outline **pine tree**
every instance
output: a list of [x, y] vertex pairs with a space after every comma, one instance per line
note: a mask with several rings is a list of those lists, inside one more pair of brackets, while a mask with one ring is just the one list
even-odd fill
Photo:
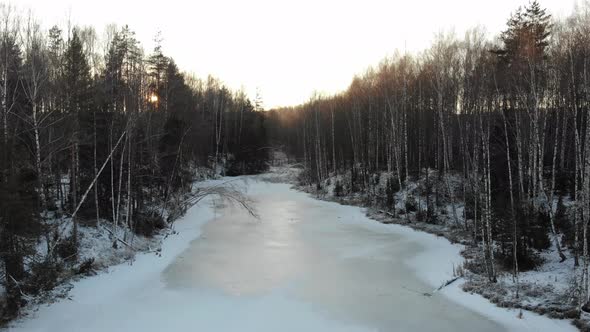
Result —
[[154, 40], [156, 45], [152, 53], [147, 60], [149, 67], [149, 74], [151, 79], [150, 88], [151, 92], [157, 96], [158, 100], [156, 104], [157, 111], [162, 109], [167, 110], [166, 100], [162, 100], [165, 94], [167, 88], [165, 78], [169, 60], [163, 53], [162, 48], [162, 40], [161, 32], [158, 32]]
[[[80, 117], [88, 113], [91, 105], [90, 86], [90, 69], [84, 53], [81, 40], [79, 38], [77, 30], [74, 29], [72, 36], [68, 43], [65, 53], [63, 77], [66, 95], [66, 110], [73, 120], [72, 136], [71, 141], [72, 146], [71, 151], [70, 178], [70, 200], [72, 212], [77, 208], [80, 188], [80, 146], [81, 142], [80, 123]], [[72, 242], [77, 245], [78, 222], [76, 218], [73, 218]]]

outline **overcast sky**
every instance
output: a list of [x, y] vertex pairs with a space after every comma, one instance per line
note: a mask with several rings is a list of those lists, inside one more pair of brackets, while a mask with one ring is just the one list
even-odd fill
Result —
[[[453, 29], [460, 36], [469, 28], [479, 25], [485, 26], [490, 35], [495, 35], [504, 28], [507, 18], [518, 6], [526, 4], [528, 0], [388, 0], [331, 1], [311, 0], [284, 1], [260, 0], [145, 0], [135, 1], [113, 0], [15, 0], [11, 2], [22, 10], [30, 8], [46, 27], [56, 24], [65, 24], [69, 16], [74, 24], [93, 25], [101, 35], [106, 24], [130, 25], [148, 53], [153, 47], [153, 38], [158, 30], [162, 30], [164, 52], [175, 59], [182, 70], [194, 73], [201, 77], [212, 74], [234, 89], [243, 87], [253, 99], [258, 86], [266, 108], [282, 105], [295, 105], [306, 101], [314, 92], [333, 93], [346, 89], [354, 75], [362, 72], [396, 50], [418, 51], [428, 47], [436, 32]], [[548, 8], [554, 16], [566, 16], [572, 11], [575, 0], [541, 0], [541, 5]]]

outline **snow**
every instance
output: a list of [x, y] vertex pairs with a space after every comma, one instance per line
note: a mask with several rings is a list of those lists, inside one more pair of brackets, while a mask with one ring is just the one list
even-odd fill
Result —
[[[354, 205], [366, 206], [371, 200], [369, 213], [371, 217], [386, 223], [410, 223], [413, 228], [431, 233], [445, 236], [453, 242], [469, 243], [471, 235], [464, 231], [462, 227], [465, 223], [465, 204], [462, 200], [462, 177], [458, 174], [447, 174], [442, 182], [436, 171], [431, 169], [429, 173], [432, 187], [439, 189], [439, 198], [435, 208], [436, 221], [432, 222], [425, 220], [424, 216], [414, 212], [406, 213], [406, 199], [411, 198], [423, 209], [426, 205], [425, 195], [426, 181], [425, 177], [408, 181], [395, 197], [395, 210], [385, 214], [381, 209], [385, 209], [383, 201], [375, 200], [374, 192], [383, 199], [387, 178], [397, 179], [393, 173], [381, 173], [378, 183], [364, 192], [351, 193], [345, 190], [343, 197], [334, 197], [334, 182], [341, 181], [346, 187], [350, 182], [350, 172], [331, 176], [322, 182], [322, 189], [318, 192], [315, 186], [297, 186], [302, 190], [317, 195], [323, 199]], [[551, 317], [572, 317], [575, 313], [572, 295], [575, 291], [574, 286], [576, 279], [580, 279], [580, 272], [573, 267], [573, 254], [568, 248], [562, 248], [568, 260], [561, 262], [554, 243], [550, 249], [536, 251], [542, 260], [542, 264], [532, 271], [520, 272], [519, 277], [519, 297], [516, 296], [517, 287], [513, 280], [511, 271], [500, 268], [498, 272], [498, 283], [489, 286], [485, 277], [468, 271], [468, 281], [462, 285], [471, 292], [478, 292], [503, 307], [527, 308]], [[481, 259], [481, 252], [476, 252], [476, 248], [468, 248], [464, 255], [470, 259]], [[447, 180], [455, 195], [454, 209], [447, 191]], [[563, 202], [567, 209], [572, 203], [568, 197], [563, 197]], [[559, 198], [555, 197], [553, 201], [555, 207]], [[394, 212], [398, 214], [397, 219], [392, 217]], [[587, 315], [583, 315], [583, 321], [587, 321]], [[473, 223], [469, 219], [466, 224]]]
[[[296, 242], [292, 251], [287, 251], [290, 239], [302, 240], [297, 234], [285, 233], [292, 229], [274, 225], [271, 233], [249, 234], [243, 232], [245, 225], [237, 225], [235, 243], [244, 241], [244, 252], [236, 252], [232, 255], [214, 255], [218, 247], [209, 247], [212, 252], [203, 252], [200, 243], [215, 240], [208, 237], [199, 239], [208, 222], [218, 216], [220, 204], [210, 197], [188, 211], [186, 215], [175, 223], [176, 233], [163, 241], [161, 255], [151, 253], [139, 254], [132, 262], [111, 267], [108, 272], [77, 281], [67, 299], [41, 307], [31, 315], [16, 322], [7, 330], [36, 332], [49, 331], [164, 331], [366, 331], [375, 330], [358, 321], [336, 320], [325, 314], [321, 306], [310, 305], [310, 300], [328, 301], [329, 296], [316, 287], [317, 294], [294, 298], [292, 289], [298, 286], [290, 279], [280, 279], [280, 287], [268, 282], [261, 284], [267, 291], [246, 295], [229, 295], [221, 289], [213, 287], [191, 287], [183, 284], [171, 287], [165, 279], [166, 270], [179, 263], [195, 268], [194, 251], [211, 259], [225, 259], [227, 263], [243, 262], [239, 267], [248, 270], [257, 270], [256, 265], [249, 266], [242, 258], [257, 254], [254, 250], [283, 253], [285, 265], [272, 266], [282, 275], [288, 267], [307, 266], [304, 259], [318, 259], [319, 251], [312, 251], [310, 256], [302, 256], [303, 244]], [[313, 266], [328, 274], [334, 267], [358, 270], [355, 281], [366, 285], [356, 285], [363, 291], [368, 290], [376, 280], [363, 279], [363, 271], [351, 264], [358, 258], [385, 263], [389, 239], [399, 238], [398, 246], [423, 248], [419, 252], [404, 256], [403, 261], [421, 281], [435, 289], [452, 277], [453, 266], [462, 265], [461, 246], [452, 244], [446, 239], [398, 225], [385, 225], [366, 218], [364, 209], [315, 200], [284, 185], [249, 181], [249, 194], [262, 194], [300, 202], [291, 206], [280, 202], [269, 208], [266, 203], [260, 205], [263, 214], [266, 207], [272, 212], [269, 216], [273, 222], [291, 216], [288, 222], [294, 226], [304, 223], [296, 217], [311, 215], [318, 217], [317, 222], [308, 222], [303, 230], [325, 239], [317, 250], [337, 246], [340, 264], [332, 266], [321, 260]], [[481, 296], [464, 293], [457, 282], [434, 294], [432, 298], [413, 297], [414, 301], [433, 301], [440, 294], [457, 304], [457, 308], [445, 309], [450, 313], [467, 308], [490, 319], [511, 331], [576, 331], [569, 321], [559, 321], [525, 311], [522, 319], [517, 318], [518, 311], [496, 307]], [[355, 234], [345, 233], [347, 224], [369, 230], [366, 237], [377, 242], [360, 243]], [[337, 298], [345, 298], [352, 289], [340, 288], [340, 281], [325, 277], [326, 289], [334, 288], [343, 294], [335, 294]], [[352, 311], [393, 310], [389, 308], [370, 307], [362, 303], [352, 303]], [[252, 242], [246, 242], [248, 236], [261, 236], [268, 241], [259, 248], [251, 248]], [[229, 269], [224, 277], [242, 282], [247, 281], [248, 276]], [[344, 225], [331, 230], [325, 225]], [[198, 276], [206, 271], [192, 270]], [[335, 239], [333, 235], [342, 235], [343, 239]], [[428, 302], [416, 305], [437, 305]], [[256, 271], [251, 271], [253, 277], [257, 277]], [[309, 279], [303, 283], [317, 282]], [[291, 278], [300, 276], [294, 272]], [[384, 281], [389, 275], [381, 275]], [[401, 308], [409, 304], [400, 303]], [[395, 265], [387, 268], [396, 270]], [[415, 312], [407, 315], [421, 315]]]
[[[397, 233], [424, 245], [427, 249], [407, 262], [416, 272], [418, 276], [436, 289], [441, 285], [441, 281], [453, 279], [453, 268], [462, 265], [464, 259], [461, 255], [462, 245], [452, 244], [445, 238], [422, 232], [416, 231], [406, 226], [393, 224], [389, 226], [395, 229]], [[520, 311], [515, 309], [501, 308], [491, 303], [480, 295], [467, 293], [461, 289], [462, 281], [458, 281], [444, 288], [440, 292], [456, 303], [471, 309], [499, 323], [511, 331], [577, 331], [569, 320], [556, 320], [528, 311], [523, 310], [523, 318], [518, 318]]]
[[519, 280], [524, 283], [526, 282], [539, 285], [548, 285], [556, 289], [557, 292], [567, 292], [571, 286], [570, 282], [574, 275], [574, 259], [572, 258], [565, 262], [561, 262], [561, 261], [554, 243], [552, 243], [552, 247], [548, 250], [541, 252], [541, 257], [544, 263], [536, 269], [531, 271], [523, 272], [519, 273]]
[[[16, 322], [8, 331], [64, 331], [69, 328], [73, 331], [105, 331], [124, 330], [114, 316], [109, 320], [105, 320], [101, 313], [117, 313], [132, 316], [138, 309], [129, 297], [134, 298], [144, 293], [146, 285], [153, 285], [156, 289], [162, 286], [158, 279], [161, 271], [189, 246], [190, 242], [199, 236], [201, 226], [214, 217], [215, 210], [210, 207], [211, 198], [203, 200], [201, 204], [190, 209], [184, 217], [175, 223], [176, 234], [172, 235], [162, 243], [161, 253], [145, 253], [137, 255], [135, 260], [112, 267], [105, 273], [77, 281], [69, 294], [68, 299], [52, 304], [40, 307], [32, 316], [24, 318]], [[78, 318], [74, 316], [82, 312], [93, 313], [90, 315], [86, 314]], [[73, 323], [69, 327], [63, 326], [66, 321]], [[106, 245], [111, 244], [110, 240], [105, 240]], [[109, 321], [116, 325], [108, 327]], [[108, 310], [115, 306], [116, 310]]]

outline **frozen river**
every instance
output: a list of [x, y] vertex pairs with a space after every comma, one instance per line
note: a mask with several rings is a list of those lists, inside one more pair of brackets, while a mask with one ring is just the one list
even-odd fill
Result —
[[203, 227], [201, 238], [193, 242], [190, 247], [167, 268], [163, 276], [167, 286], [176, 290], [203, 291], [216, 293], [227, 301], [238, 300], [246, 304], [223, 314], [223, 320], [214, 324], [228, 324], [235, 331], [240, 326], [249, 331], [307, 331], [311, 330], [408, 331], [501, 331], [501, 327], [484, 317], [450, 301], [442, 295], [427, 297], [421, 293], [432, 291], [432, 287], [420, 281], [405, 263], [423, 250], [421, 245], [392, 232], [390, 227], [368, 221], [360, 209], [316, 200], [304, 194], [291, 191], [286, 185], [258, 183], [250, 185], [249, 194], [255, 200], [259, 219], [251, 218], [247, 212], [236, 207], [227, 207], [220, 210], [216, 219]]
[[569, 324], [526, 313], [524, 319], [516, 319], [517, 312], [498, 308], [479, 297], [464, 293], [454, 284], [430, 296], [423, 295], [450, 278], [453, 264], [461, 260], [458, 248], [441, 239], [397, 225], [384, 225], [366, 218], [362, 209], [317, 200], [306, 194], [289, 189], [289, 185], [250, 181], [246, 184], [248, 194], [254, 201], [259, 218], [254, 218], [241, 209], [209, 199], [192, 208], [175, 226], [180, 233], [165, 240], [161, 258], [151, 254], [139, 254], [133, 265], [122, 264], [105, 273], [76, 282], [68, 299], [41, 308], [29, 317], [18, 321], [10, 331], [97, 331], [250, 331], [254, 332], [303, 331], [504, 331], [558, 331], [573, 330]]

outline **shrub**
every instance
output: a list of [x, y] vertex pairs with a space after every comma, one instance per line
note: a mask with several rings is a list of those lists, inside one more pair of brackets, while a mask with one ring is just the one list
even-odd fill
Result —
[[89, 275], [94, 269], [94, 264], [93, 266], [95, 259], [93, 258], [88, 258], [81, 263], [76, 272], [78, 274], [82, 274]]
[[160, 230], [167, 227], [167, 223], [157, 212], [153, 211], [147, 212], [137, 212], [135, 216], [136, 223], [134, 231], [138, 234], [148, 237], [152, 237], [156, 230]]
[[[517, 256], [519, 271], [523, 272], [531, 270], [542, 264], [543, 260], [540, 255], [532, 250], [522, 248], [522, 245], [518, 245]], [[514, 261], [513, 246], [512, 244], [508, 244], [505, 251], [496, 251], [495, 254], [496, 259], [499, 261], [506, 270], [511, 271], [514, 267]]]
[[335, 197], [340, 197], [343, 195], [344, 189], [342, 184], [340, 180], [336, 180], [336, 181], [333, 193]]
[[427, 216], [426, 222], [431, 224], [435, 224], [438, 223], [438, 219], [437, 215], [434, 211], [434, 209], [430, 208], [432, 209], [427, 209], [427, 211], [426, 218]]
[[413, 195], [409, 195], [406, 199], [405, 204], [406, 211], [410, 212], [414, 212], [417, 211], [417, 202], [414, 196]]
[[26, 285], [26, 290], [28, 293], [37, 294], [41, 291], [50, 291], [57, 286], [59, 276], [62, 271], [62, 266], [49, 258], [41, 262], [35, 262], [31, 263], [31, 273]]
[[415, 215], [416, 217], [416, 221], [421, 222], [425, 222], [431, 224], [436, 224], [438, 220], [436, 214], [432, 212], [434, 211], [431, 209], [424, 209], [417, 211]]
[[389, 209], [393, 209], [395, 206], [395, 195], [399, 190], [399, 183], [392, 178], [388, 178], [387, 180], [386, 187], [386, 207]]
[[532, 245], [535, 249], [544, 250], [550, 248], [551, 242], [549, 235], [549, 231], [550, 219], [549, 215], [545, 213], [538, 213], [537, 219], [537, 223], [530, 225], [529, 229], [530, 231], [530, 236], [532, 240]]
[[56, 246], [56, 252], [59, 257], [66, 261], [73, 260], [77, 259], [78, 250], [77, 246], [72, 235], [69, 237], [65, 238], [58, 242]]
[[297, 177], [297, 182], [301, 185], [310, 185], [313, 177], [311, 171], [308, 169], [302, 169], [304, 170], [300, 172]]
[[424, 210], [419, 210], [415, 215], [416, 221], [421, 222], [425, 222], [427, 217], [426, 211]]

